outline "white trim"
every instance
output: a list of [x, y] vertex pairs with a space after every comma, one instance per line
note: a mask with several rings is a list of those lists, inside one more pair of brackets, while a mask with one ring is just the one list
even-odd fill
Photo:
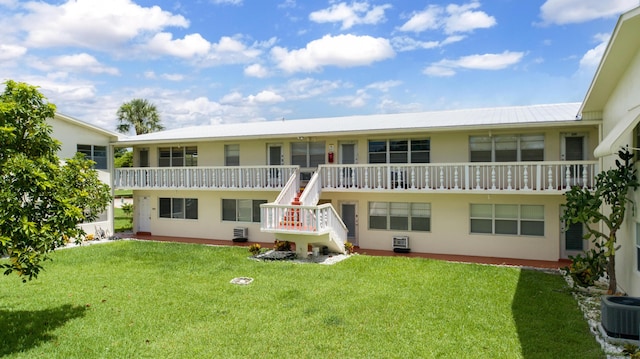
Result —
[[594, 157], [599, 158], [604, 157], [616, 153], [621, 146], [620, 139], [623, 135], [628, 133], [633, 130], [640, 120], [640, 106], [636, 106], [631, 109], [627, 113], [604, 138], [594, 151]]

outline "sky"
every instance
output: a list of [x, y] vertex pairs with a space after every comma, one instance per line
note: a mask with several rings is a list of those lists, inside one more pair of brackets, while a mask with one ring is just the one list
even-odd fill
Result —
[[639, 6], [639, 0], [455, 0], [443, 1], [223, 0], [168, 1], [152, 0], [0, 0], [0, 83], [10, 79], [38, 86], [58, 112], [115, 131], [119, 105], [138, 97], [155, 104], [166, 129], [199, 125], [295, 119], [574, 102], [582, 102], [620, 14]]

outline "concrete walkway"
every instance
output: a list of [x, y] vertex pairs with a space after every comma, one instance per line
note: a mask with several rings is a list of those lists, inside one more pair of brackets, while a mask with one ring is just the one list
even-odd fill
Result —
[[[457, 262], [503, 265], [549, 269], [557, 269], [570, 265], [570, 260], [548, 261], [518, 259], [490, 257], [454, 255], [425, 253], [396, 253], [392, 251], [367, 249], [361, 249], [356, 247], [355, 252], [362, 255], [383, 256], [399, 256], [406, 257], [427, 258]], [[146, 234], [131, 234], [126, 237], [142, 240], [146, 240], [213, 245], [240, 246], [248, 246], [255, 243], [259, 243], [262, 248], [272, 248], [274, 242], [242, 242], [238, 243], [227, 240], [217, 240], [196, 238], [180, 237], [158, 236]]]

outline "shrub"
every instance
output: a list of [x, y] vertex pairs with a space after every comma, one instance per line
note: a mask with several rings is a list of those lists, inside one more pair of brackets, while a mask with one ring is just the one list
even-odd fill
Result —
[[276, 240], [274, 244], [274, 250], [277, 251], [291, 251], [291, 243], [288, 241], [282, 241]]
[[123, 203], [121, 206], [121, 208], [124, 214], [128, 217], [132, 217], [134, 206], [132, 203]]
[[584, 287], [593, 286], [596, 281], [605, 274], [607, 265], [607, 259], [604, 253], [601, 249], [592, 249], [586, 252], [584, 256], [580, 254], [568, 257], [573, 261], [568, 267], [564, 268], [572, 278], [575, 284]]
[[354, 246], [352, 242], [346, 241], [344, 244], [345, 250], [347, 254], [352, 254], [354, 251]]
[[256, 243], [249, 245], [249, 252], [254, 256], [258, 255], [260, 253], [261, 249], [261, 245], [257, 243]]

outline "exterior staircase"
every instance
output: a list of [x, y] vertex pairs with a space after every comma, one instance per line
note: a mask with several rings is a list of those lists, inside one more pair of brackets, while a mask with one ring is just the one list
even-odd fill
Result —
[[261, 205], [261, 231], [274, 233], [277, 240], [295, 242], [297, 256], [305, 259], [308, 255], [308, 246], [327, 247], [330, 252], [341, 253], [345, 252], [344, 244], [347, 239], [347, 231], [346, 227], [331, 204], [318, 205], [321, 189], [319, 174], [315, 173], [304, 189], [300, 188], [298, 175], [296, 172], [291, 178], [275, 202]]

